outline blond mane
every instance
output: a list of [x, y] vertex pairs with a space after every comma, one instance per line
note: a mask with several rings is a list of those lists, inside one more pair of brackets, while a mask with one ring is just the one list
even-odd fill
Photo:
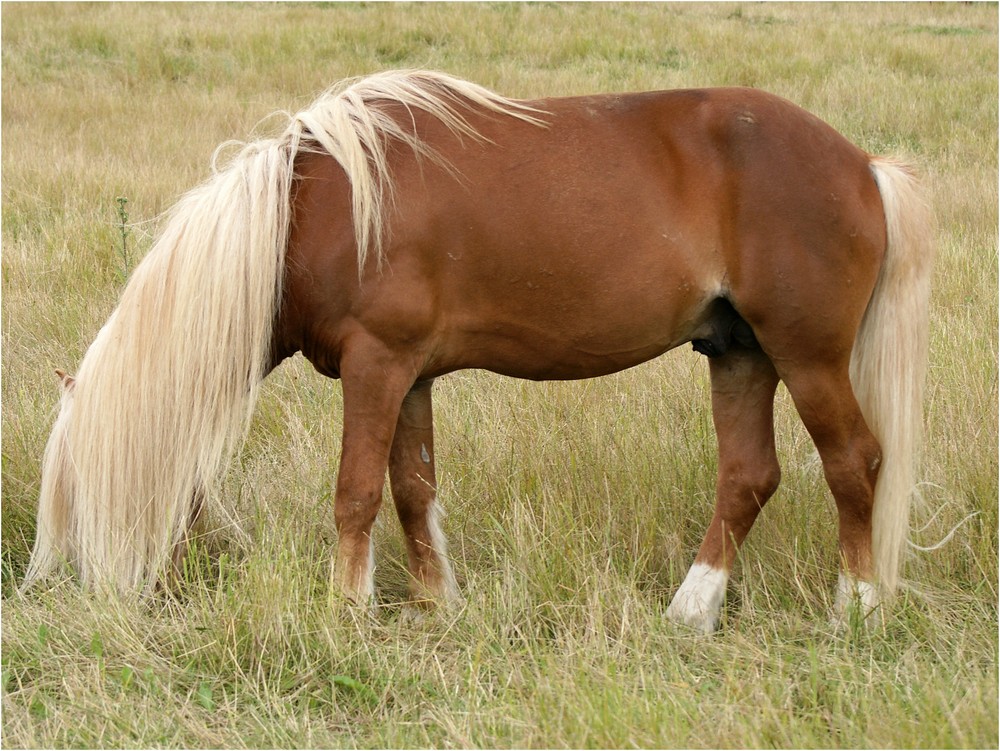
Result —
[[381, 266], [387, 200], [391, 201], [391, 178], [386, 145], [401, 140], [418, 154], [436, 158], [405, 122], [392, 117], [400, 105], [430, 113], [458, 135], [479, 138], [462, 113], [473, 107], [538, 123], [529, 107], [462, 80], [434, 72], [396, 71], [338, 84], [292, 118], [280, 136], [246, 144], [222, 170], [178, 201], [157, 241], [129, 280], [118, 306], [87, 351], [74, 381], [67, 389], [43, 458], [36, 541], [26, 576], [25, 587], [68, 563], [86, 586], [109, 585], [120, 591], [149, 591], [163, 576], [175, 547], [184, 540], [193, 517], [195, 497], [212, 495], [215, 483], [246, 432], [261, 382], [269, 364], [273, 325], [279, 311], [296, 155], [304, 151], [329, 153], [343, 168], [352, 186], [353, 222], [360, 271], [374, 252], [376, 265]]

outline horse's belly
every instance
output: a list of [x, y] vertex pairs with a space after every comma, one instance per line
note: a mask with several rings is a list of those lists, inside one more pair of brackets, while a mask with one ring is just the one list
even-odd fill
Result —
[[444, 327], [441, 364], [448, 362], [448, 369], [480, 368], [515, 377], [539, 380], [590, 378], [635, 366], [689, 340], [691, 333], [701, 321], [714, 295], [705, 288], [668, 289], [666, 285], [642, 289], [642, 285], [609, 285], [605, 290], [582, 289], [567, 285], [531, 288], [526, 283], [523, 289], [487, 297], [453, 310]]
[[655, 357], [682, 342], [678, 341], [653, 341], [641, 347], [614, 350], [585, 348], [546, 335], [534, 335], [529, 338], [482, 337], [474, 352], [470, 351], [462, 359], [464, 368], [478, 368], [513, 377], [535, 380], [566, 380], [590, 378], [616, 372], [637, 365]]

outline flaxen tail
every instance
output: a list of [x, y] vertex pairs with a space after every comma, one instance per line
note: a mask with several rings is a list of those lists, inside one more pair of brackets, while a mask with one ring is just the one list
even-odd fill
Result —
[[851, 365], [851, 380], [866, 421], [882, 446], [883, 458], [876, 486], [873, 515], [873, 553], [876, 581], [883, 597], [892, 597], [898, 582], [902, 549], [908, 536], [910, 503], [916, 487], [916, 465], [921, 448], [923, 390], [927, 363], [930, 281], [933, 259], [933, 233], [930, 210], [911, 171], [905, 165], [888, 159], [872, 158], [871, 169], [882, 197], [887, 231], [887, 248], [877, 283], [856, 339]]

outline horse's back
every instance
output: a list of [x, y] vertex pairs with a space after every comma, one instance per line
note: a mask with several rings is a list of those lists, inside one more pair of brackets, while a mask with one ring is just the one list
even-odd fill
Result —
[[[337, 341], [355, 326], [403, 339], [420, 349], [425, 376], [473, 366], [533, 379], [587, 377], [634, 365], [691, 339], [719, 298], [727, 298], [753, 323], [761, 322], [791, 273], [824, 278], [857, 261], [856, 254], [883, 241], [871, 204], [879, 199], [864, 153], [818, 119], [779, 97], [748, 89], [706, 89], [539, 100], [529, 103], [544, 111], [545, 127], [493, 114], [470, 113], [469, 120], [485, 140], [463, 142], [428, 115], [411, 114], [417, 132], [450, 166], [446, 170], [401, 148], [393, 154], [394, 204], [386, 253], [387, 271], [368, 270], [359, 288], [349, 233], [334, 227], [335, 219], [348, 223], [347, 186], [301, 184], [300, 206], [339, 203], [338, 211], [299, 212], [295, 238], [303, 265], [329, 279], [322, 288], [342, 292], [336, 301], [316, 298], [315, 318], [336, 322], [342, 331], [324, 333], [324, 340]], [[861, 273], [859, 288], [872, 288], [877, 257], [870, 273]], [[336, 183], [336, 166], [319, 170]], [[406, 333], [389, 332], [396, 321]]]

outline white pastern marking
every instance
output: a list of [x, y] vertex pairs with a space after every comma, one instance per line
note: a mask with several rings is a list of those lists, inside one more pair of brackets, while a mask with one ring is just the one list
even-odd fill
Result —
[[369, 541], [367, 563], [367, 575], [365, 578], [365, 586], [367, 591], [363, 593], [365, 603], [370, 603], [374, 601], [375, 583], [375, 570], [374, 539], [370, 532]]
[[869, 582], [858, 580], [840, 571], [838, 578], [834, 608], [834, 622], [838, 624], [843, 623], [851, 606], [861, 606], [861, 615], [867, 625], [877, 625], [881, 618], [881, 600], [877, 586]]
[[373, 604], [375, 587], [374, 582], [375, 567], [374, 562], [374, 540], [370, 537], [366, 552], [362, 554], [361, 566], [356, 568], [343, 546], [338, 546], [336, 554], [331, 565], [331, 589], [338, 592], [356, 605], [364, 607], [369, 607]]
[[691, 626], [706, 634], [714, 632], [718, 625], [721, 607], [725, 595], [729, 572], [714, 568], [702, 563], [694, 563], [667, 610], [667, 617], [674, 621]]
[[441, 574], [443, 591], [439, 593], [435, 593], [447, 603], [457, 603], [461, 601], [461, 597], [454, 574], [447, 556], [447, 542], [440, 525], [440, 517], [444, 514], [441, 506], [435, 501], [428, 511], [428, 522], [431, 544], [437, 559], [437, 565]]

